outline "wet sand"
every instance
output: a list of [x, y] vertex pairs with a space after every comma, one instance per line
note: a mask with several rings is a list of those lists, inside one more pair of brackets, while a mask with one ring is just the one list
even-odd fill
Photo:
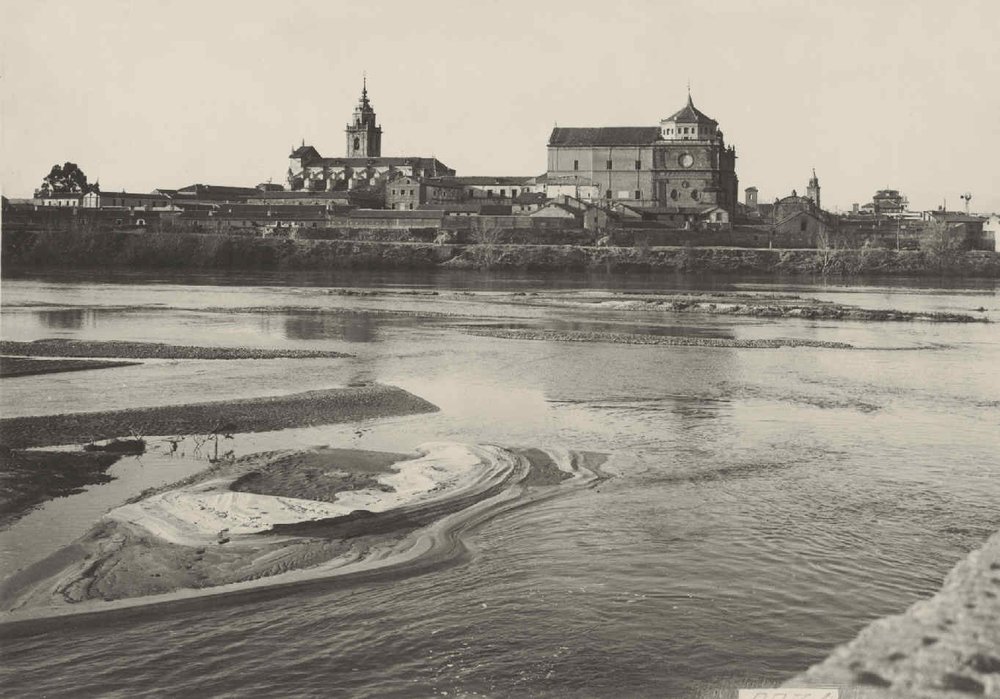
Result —
[[136, 365], [140, 362], [122, 361], [107, 361], [80, 359], [40, 359], [24, 357], [0, 357], [0, 378], [9, 378], [47, 374], [111, 368]]
[[23, 452], [0, 449], [0, 528], [9, 525], [34, 507], [52, 498], [69, 496], [82, 491], [86, 486], [107, 482], [113, 479], [107, 473], [108, 469], [121, 458], [122, 454], [95, 452], [30, 451]]
[[0, 445], [9, 449], [83, 443], [101, 439], [132, 436], [260, 432], [312, 425], [340, 423], [390, 416], [432, 412], [437, 410], [436, 406], [399, 388], [377, 384], [363, 386], [329, 389], [279, 396], [100, 412], [9, 418], [0, 420]]
[[12, 355], [54, 357], [92, 357], [138, 359], [214, 359], [223, 360], [246, 359], [308, 358], [343, 358], [351, 355], [332, 351], [251, 348], [243, 347], [204, 347], [171, 345], [159, 343], [118, 341], [99, 341], [60, 339], [42, 339], [29, 342], [9, 341], [0, 341], [0, 353]]
[[335, 449], [260, 454], [216, 466], [192, 478], [159, 489], [111, 511], [89, 533], [70, 546], [20, 572], [0, 585], [0, 610], [21, 610], [28, 616], [55, 613], [75, 605], [92, 611], [93, 604], [250, 583], [306, 569], [319, 576], [403, 566], [426, 556], [445, 557], [455, 549], [455, 533], [501, 503], [520, 501], [526, 489], [551, 494], [563, 480], [584, 484], [600, 479], [601, 455], [532, 449], [512, 450], [494, 446], [435, 443], [422, 446], [414, 456]]

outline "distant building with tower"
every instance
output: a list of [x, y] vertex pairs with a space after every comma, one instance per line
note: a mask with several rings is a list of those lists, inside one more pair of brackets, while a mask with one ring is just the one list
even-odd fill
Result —
[[346, 142], [345, 157], [322, 157], [316, 148], [303, 142], [290, 153], [286, 182], [288, 191], [328, 192], [365, 189], [376, 192], [383, 197], [387, 183], [398, 177], [424, 178], [453, 177], [456, 173], [434, 157], [416, 156], [382, 157], [382, 128], [378, 123], [376, 113], [369, 98], [365, 79], [359, 101], [345, 130]]
[[593, 187], [597, 199], [609, 205], [620, 203], [636, 210], [655, 211], [682, 216], [691, 221], [728, 222], [738, 203], [738, 182], [735, 170], [736, 152], [732, 146], [727, 146], [717, 122], [696, 108], [689, 92], [686, 106], [654, 126], [624, 126], [576, 128], [554, 127], [549, 140], [546, 179], [551, 182], [566, 181], [585, 182]]

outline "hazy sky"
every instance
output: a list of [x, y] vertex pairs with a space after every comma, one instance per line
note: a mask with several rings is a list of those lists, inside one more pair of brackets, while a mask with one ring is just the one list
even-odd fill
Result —
[[738, 0], [595, 2], [343, 1], [56, 1], [0, 0], [2, 131], [0, 143], [0, 186], [7, 196], [28, 196], [55, 162], [74, 161], [106, 190], [142, 191], [200, 183], [252, 186], [270, 178], [283, 183], [289, 150], [303, 138], [326, 156], [344, 155], [344, 129], [360, 92], [362, 72], [367, 70], [372, 101], [383, 128], [383, 155], [434, 155], [461, 174], [531, 175], [545, 172], [547, 139], [552, 126], [651, 125], [683, 106], [689, 79], [696, 106], [717, 120], [737, 152], [740, 189], [755, 184], [763, 202], [804, 188], [813, 166], [819, 175], [826, 209], [868, 201], [877, 188], [899, 188], [915, 208], [960, 207], [959, 194], [970, 191], [973, 210], [1000, 211], [1000, 3], [995, 0], [838, 1]]

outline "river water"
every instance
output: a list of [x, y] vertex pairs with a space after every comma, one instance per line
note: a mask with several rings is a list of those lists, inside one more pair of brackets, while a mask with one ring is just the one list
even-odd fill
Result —
[[[293, 586], [257, 595], [218, 596], [197, 605], [156, 607], [1, 635], [0, 692], [6, 696], [584, 696], [733, 697], [736, 687], [774, 685], [820, 659], [875, 618], [898, 612], [936, 590], [950, 567], [1000, 526], [1000, 326], [993, 324], [874, 323], [747, 318], [508, 304], [512, 292], [574, 294], [586, 289], [676, 290], [712, 288], [743, 292], [791, 293], [872, 308], [980, 313], [1000, 320], [1000, 298], [994, 285], [944, 287], [901, 283], [849, 286], [688, 277], [523, 278], [339, 274], [157, 277], [56, 276], [4, 279], [0, 329], [5, 339], [71, 338], [339, 350], [354, 356], [343, 360], [153, 361], [134, 367], [2, 380], [4, 416], [50, 414], [283, 393], [371, 380], [400, 386], [440, 406], [437, 414], [237, 436], [229, 446], [237, 453], [323, 444], [407, 453], [423, 442], [447, 440], [590, 450], [609, 454], [610, 480], [501, 514], [466, 535], [469, 556], [392, 582]], [[9, 573], [71, 542], [105, 511], [152, 484], [174, 480], [205, 465], [199, 454], [159, 451], [115, 465], [116, 481], [43, 506], [0, 533], [2, 567]], [[471, 321], [511, 326], [734, 338], [796, 338], [850, 343], [863, 349], [743, 349], [546, 342], [469, 336], [458, 326]], [[330, 294], [331, 287], [383, 292], [375, 295]]]

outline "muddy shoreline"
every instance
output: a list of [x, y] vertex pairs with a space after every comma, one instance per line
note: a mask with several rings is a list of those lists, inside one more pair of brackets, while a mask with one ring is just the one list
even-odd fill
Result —
[[97, 341], [48, 338], [27, 342], [0, 340], [0, 354], [43, 357], [90, 357], [136, 359], [199, 359], [220, 360], [298, 358], [344, 358], [352, 355], [332, 351], [280, 349], [265, 349], [241, 347], [206, 347], [171, 345], [159, 343], [120, 341]]
[[108, 361], [81, 359], [38, 359], [21, 356], [12, 357], [5, 356], [0, 358], [0, 378], [11, 378], [49, 374], [112, 368], [138, 365], [140, 362], [124, 361]]

